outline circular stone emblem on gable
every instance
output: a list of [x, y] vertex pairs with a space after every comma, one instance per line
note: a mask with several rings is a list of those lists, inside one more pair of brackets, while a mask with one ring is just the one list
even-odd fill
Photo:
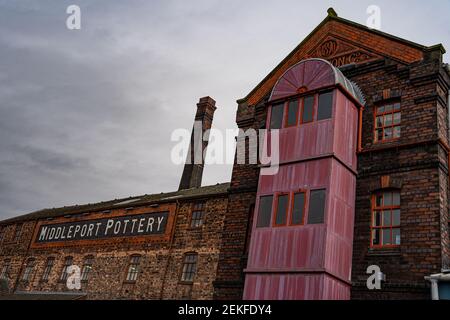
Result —
[[336, 41], [334, 40], [328, 40], [320, 46], [320, 50], [319, 51], [321, 56], [327, 58], [325, 57], [329, 57], [336, 53], [337, 49], [338, 46]]

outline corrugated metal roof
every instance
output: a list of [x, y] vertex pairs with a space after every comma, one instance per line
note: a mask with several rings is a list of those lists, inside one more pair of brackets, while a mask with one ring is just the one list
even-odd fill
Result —
[[0, 225], [3, 225], [17, 222], [41, 219], [46, 219], [69, 215], [73, 215], [91, 212], [138, 206], [146, 204], [166, 202], [172, 202], [179, 200], [209, 196], [227, 193], [230, 183], [223, 183], [214, 185], [197, 188], [188, 189], [172, 192], [137, 196], [118, 199], [90, 204], [77, 205], [55, 208], [50, 208], [37, 211], [5, 220], [0, 221]]

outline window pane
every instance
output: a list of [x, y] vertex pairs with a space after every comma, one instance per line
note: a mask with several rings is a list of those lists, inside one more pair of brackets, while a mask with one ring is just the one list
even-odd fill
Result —
[[385, 111], [383, 112], [392, 112], [393, 108], [393, 105], [386, 105], [385, 107]]
[[382, 139], [392, 139], [393, 133], [393, 129], [391, 128], [385, 128], [384, 131], [384, 138]]
[[314, 100], [314, 96], [309, 96], [304, 98], [303, 112], [302, 115], [302, 123], [312, 122], [313, 120], [313, 114]]
[[265, 196], [260, 198], [259, 211], [258, 219], [257, 223], [257, 227], [269, 227], [271, 218], [272, 208], [273, 196]]
[[376, 207], [380, 207], [382, 206], [382, 202], [383, 198], [382, 194], [378, 194], [377, 196], [376, 194]]
[[376, 119], [376, 128], [380, 128], [383, 127], [383, 118], [382, 116], [378, 116]]
[[293, 101], [292, 100], [289, 104], [288, 111], [288, 116], [287, 125], [289, 126], [293, 126], [297, 125], [297, 118], [299, 105], [299, 101], [297, 100]]
[[380, 106], [382, 107], [378, 107], [377, 110], [377, 114], [381, 114], [384, 113], [385, 108], [383, 107], [385, 106]]
[[400, 124], [401, 122], [401, 113], [395, 113], [393, 116], [393, 123], [396, 124]]
[[378, 229], [374, 229], [376, 230], [372, 230], [372, 245], [380, 245], [380, 230]]
[[387, 210], [389, 211], [383, 211], [383, 226], [391, 226], [391, 211]]
[[395, 111], [401, 110], [400, 109], [400, 103], [395, 103], [393, 107]]
[[375, 141], [382, 141], [383, 139], [383, 129], [378, 129], [376, 132]]
[[400, 210], [393, 210], [392, 215], [392, 225], [395, 226], [399, 226], [400, 224]]
[[402, 244], [401, 243], [400, 229], [393, 229], [392, 232], [392, 236], [393, 244], [398, 245]]
[[377, 211], [375, 213], [374, 211], [373, 220], [373, 226], [377, 227], [380, 226], [381, 226], [381, 212]]
[[384, 125], [387, 126], [391, 126], [393, 121], [393, 117], [392, 114], [387, 114], [389, 115], [385, 115], [384, 118]]
[[292, 216], [292, 223], [295, 225], [303, 224], [304, 212], [305, 198], [305, 194], [303, 193], [298, 193], [294, 195], [294, 204]]
[[329, 91], [331, 92], [324, 93], [319, 95], [318, 117], [318, 120], [322, 120], [331, 118], [332, 116], [333, 93], [333, 92], [334, 91]]
[[289, 199], [289, 196], [287, 195], [283, 195], [278, 197], [278, 201], [276, 219], [276, 225], [285, 225], [286, 223], [286, 217]]
[[394, 126], [393, 137], [396, 138], [400, 138], [401, 134], [401, 127], [399, 126], [395, 127]]
[[308, 223], [311, 224], [322, 224], [324, 221], [324, 214], [326, 194], [326, 190], [314, 190], [316, 191], [311, 191], [310, 200], [308, 219]]
[[384, 206], [392, 206], [393, 200], [393, 198], [392, 193], [388, 192], [386, 192], [386, 194], [385, 192], [383, 196], [384, 198]]
[[393, 195], [393, 199], [392, 201], [394, 206], [399, 206], [400, 204], [400, 193], [398, 192], [394, 192]]
[[271, 119], [271, 124], [270, 128], [273, 129], [281, 129], [282, 127], [283, 118], [284, 112], [284, 104], [280, 104], [272, 106]]
[[382, 233], [382, 237], [383, 245], [390, 245], [392, 244], [391, 237], [391, 229], [389, 228], [387, 229], [383, 229]]

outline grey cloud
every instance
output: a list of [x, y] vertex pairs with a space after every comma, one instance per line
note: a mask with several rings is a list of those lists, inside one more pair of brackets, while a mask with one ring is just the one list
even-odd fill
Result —
[[[12, 1], [0, 0], [0, 219], [42, 208], [112, 199], [125, 196], [175, 190], [183, 167], [170, 164], [170, 134], [175, 128], [192, 128], [196, 102], [200, 96], [210, 95], [217, 100], [218, 107], [213, 127], [220, 129], [235, 128], [236, 99], [243, 97], [324, 18], [329, 2], [291, 1], [236, 1], [203, 0], [181, 1], [40, 0]], [[378, 1], [382, 9], [383, 30], [428, 45], [442, 42], [450, 48], [447, 15], [450, 5], [436, 0], [427, 3], [406, 1], [390, 2]], [[357, 2], [344, 0], [334, 6], [340, 15], [364, 23], [366, 16], [365, 10], [370, 1]], [[204, 185], [230, 180], [230, 165], [205, 167]], [[82, 30], [70, 31], [65, 28], [66, 7], [74, 3], [80, 5], [82, 12]], [[425, 26], [419, 25], [412, 18], [423, 16], [427, 21]]]

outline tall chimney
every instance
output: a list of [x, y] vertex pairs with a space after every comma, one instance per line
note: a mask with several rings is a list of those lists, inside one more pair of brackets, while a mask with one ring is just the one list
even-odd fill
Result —
[[210, 96], [206, 97], [200, 98], [197, 108], [193, 130], [191, 136], [191, 140], [188, 154], [179, 187], [179, 190], [194, 188], [197, 188], [201, 186], [204, 165], [203, 160], [203, 155], [208, 145], [208, 141], [203, 141], [203, 136], [206, 131], [211, 128], [214, 114], [216, 107], [216, 102]]

